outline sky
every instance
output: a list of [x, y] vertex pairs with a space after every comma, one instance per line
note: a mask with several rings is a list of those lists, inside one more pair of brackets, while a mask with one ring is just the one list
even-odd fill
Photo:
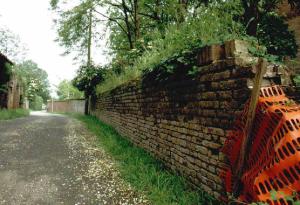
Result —
[[[27, 58], [32, 60], [38, 64], [40, 68], [44, 69], [48, 74], [48, 78], [52, 86], [52, 94], [54, 95], [53, 91], [60, 81], [64, 79], [71, 80], [75, 75], [79, 65], [74, 63], [72, 56], [64, 56], [60, 55], [64, 52], [64, 48], [59, 46], [57, 42], [54, 42], [57, 36], [53, 21], [55, 14], [50, 9], [49, 0], [0, 0], [0, 24], [8, 27], [11, 31], [19, 36], [21, 40], [28, 48]], [[105, 62], [105, 56], [103, 56], [101, 50], [97, 53], [93, 52], [94, 59], [99, 62]]]

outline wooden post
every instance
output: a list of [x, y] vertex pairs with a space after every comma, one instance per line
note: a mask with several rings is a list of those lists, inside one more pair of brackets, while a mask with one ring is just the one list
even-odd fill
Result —
[[251, 133], [255, 116], [256, 109], [260, 93], [261, 83], [262, 85], [263, 75], [264, 75], [266, 71], [267, 63], [264, 59], [260, 58], [259, 58], [257, 67], [257, 71], [255, 77], [253, 87], [249, 104], [249, 108], [245, 125], [244, 134], [244, 140], [242, 141], [237, 168], [236, 173], [235, 171], [235, 176], [237, 180], [233, 187], [234, 195], [239, 195], [242, 186], [241, 182], [241, 178], [243, 174], [245, 165], [245, 161], [251, 147]]
[[52, 114], [54, 111], [54, 101], [52, 96]]

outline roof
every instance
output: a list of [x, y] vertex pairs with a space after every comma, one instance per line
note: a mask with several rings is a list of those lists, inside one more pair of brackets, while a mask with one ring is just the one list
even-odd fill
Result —
[[0, 62], [3, 62], [4, 60], [4, 63], [8, 63], [12, 65], [14, 64], [12, 61], [7, 58], [4, 54], [0, 53]]

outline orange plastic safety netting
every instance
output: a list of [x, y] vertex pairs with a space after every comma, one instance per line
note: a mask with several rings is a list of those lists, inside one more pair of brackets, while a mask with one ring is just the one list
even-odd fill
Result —
[[[261, 89], [258, 103], [256, 109], [256, 114], [251, 133], [251, 146], [246, 158], [246, 163], [243, 170], [242, 181], [243, 186], [239, 196], [240, 199], [246, 202], [253, 202], [258, 201], [276, 205], [278, 204], [283, 205], [292, 203], [285, 196], [293, 196], [295, 200], [299, 200], [300, 188], [300, 106], [289, 100], [279, 86], [266, 87]], [[248, 109], [247, 103], [241, 116], [236, 121], [234, 127], [227, 136], [227, 139], [222, 150], [228, 158], [229, 166], [220, 174], [224, 181], [227, 193], [232, 191], [235, 178], [234, 174], [237, 167], [241, 144], [244, 138], [244, 131]], [[275, 200], [274, 193], [279, 193]]]

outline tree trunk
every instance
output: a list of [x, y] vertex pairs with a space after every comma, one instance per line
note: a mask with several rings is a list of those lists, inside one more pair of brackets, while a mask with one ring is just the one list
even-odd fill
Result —
[[122, 0], [122, 4], [123, 12], [125, 17], [124, 21], [125, 19], [125, 22], [127, 30], [127, 36], [129, 44], [129, 48], [131, 49], [135, 48], [134, 47], [132, 39], [131, 28], [128, 15], [127, 11], [127, 7], [125, 1], [126, 0]]
[[246, 29], [248, 35], [252, 36], [256, 36], [257, 34], [257, 30], [258, 24], [260, 17], [260, 15], [258, 7], [259, 0], [251, 0], [253, 1], [246, 0], [242, 0], [242, 4], [244, 8], [245, 12], [244, 13], [244, 20], [246, 24], [247, 28]]
[[140, 37], [140, 22], [139, 9], [138, 0], [134, 0], [134, 13], [135, 29], [135, 43]]
[[178, 23], [181, 23], [185, 21], [185, 17], [187, 12], [188, 6], [188, 0], [179, 0], [178, 3], [179, 4], [178, 11]]

